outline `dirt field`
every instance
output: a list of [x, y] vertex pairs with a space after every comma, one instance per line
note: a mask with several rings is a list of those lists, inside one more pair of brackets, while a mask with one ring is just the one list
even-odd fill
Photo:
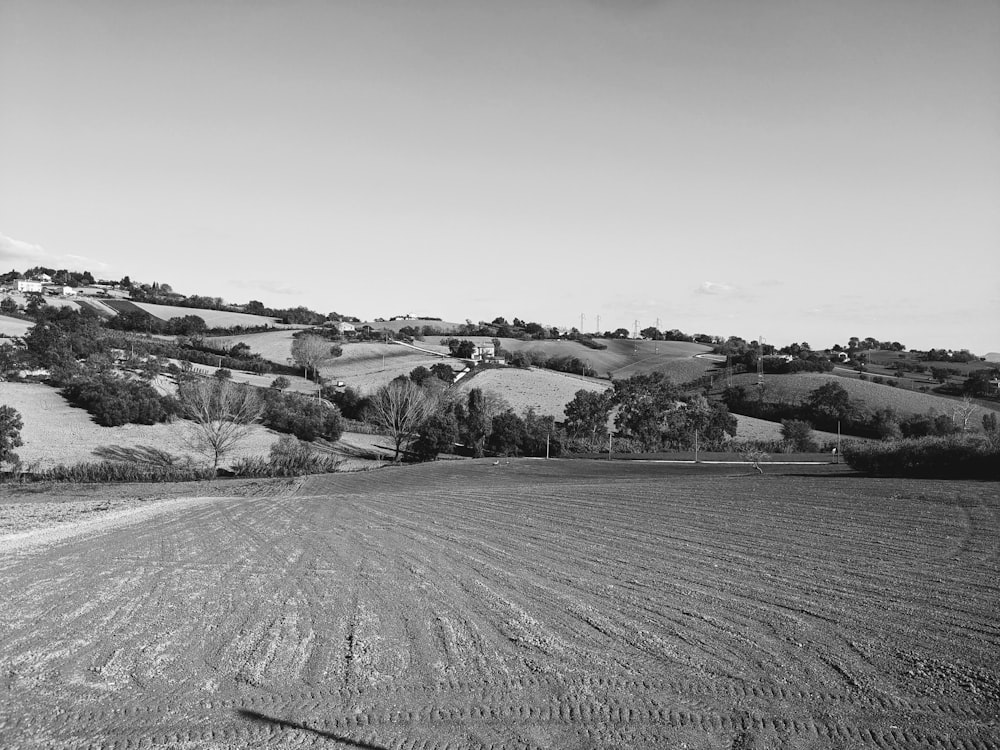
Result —
[[[880, 481], [855, 478], [839, 467], [792, 467], [754, 478], [738, 467], [694, 468], [656, 464], [520, 461], [498, 466], [486, 462], [435, 463], [407, 469], [324, 477], [221, 497], [182, 497], [66, 530], [0, 539], [0, 665], [0, 746], [7, 748], [456, 748], [955, 748], [969, 750], [1000, 747], [998, 500], [994, 485], [979, 483]], [[0, 511], [45, 498], [4, 494]]]

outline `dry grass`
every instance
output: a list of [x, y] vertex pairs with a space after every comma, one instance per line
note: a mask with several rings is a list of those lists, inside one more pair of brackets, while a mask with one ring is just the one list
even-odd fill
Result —
[[[804, 401], [813, 390], [829, 382], [835, 382], [846, 390], [852, 400], [863, 404], [870, 410], [891, 408], [901, 415], [924, 413], [934, 409], [937, 413], [949, 414], [960, 400], [923, 392], [907, 390], [887, 385], [830, 375], [814, 373], [805, 373], [790, 375], [765, 375], [765, 401], [798, 403]], [[749, 389], [756, 389], [757, 375], [744, 374], [733, 377], [733, 384], [745, 386]]]
[[[55, 389], [42, 384], [2, 383], [0, 387], [0, 402], [12, 406], [20, 412], [24, 425], [21, 434], [24, 445], [16, 451], [25, 464], [38, 463], [41, 467], [95, 460], [93, 450], [101, 446], [117, 445], [129, 447], [152, 446], [176, 455], [188, 455], [201, 460], [186, 447], [184, 437], [189, 428], [182, 420], [171, 424], [141, 425], [126, 425], [118, 427], [104, 427], [96, 424], [86, 411], [70, 406]], [[267, 453], [280, 435], [259, 425], [239, 448], [227, 457], [226, 465], [241, 458]]]
[[211, 337], [212, 346], [230, 348], [240, 342], [247, 344], [253, 353], [258, 354], [269, 361], [281, 364], [287, 364], [291, 354], [291, 346], [295, 329], [283, 329], [271, 331], [231, 336]]
[[6, 316], [0, 315], [0, 336], [9, 337], [20, 337], [24, 336], [34, 323]]
[[[512, 352], [541, 352], [547, 357], [576, 357], [603, 377], [626, 378], [633, 375], [657, 371], [663, 372], [679, 383], [690, 381], [709, 371], [713, 365], [712, 361], [695, 357], [711, 351], [710, 347], [696, 343], [665, 341], [597, 340], [608, 348], [602, 350], [592, 349], [576, 341], [560, 340], [526, 340], [500, 338], [501, 347]], [[429, 337], [423, 342], [417, 342], [418, 345], [447, 352], [446, 348], [440, 346], [441, 337]], [[488, 337], [474, 336], [465, 338], [476, 343], [489, 343], [493, 340]]]
[[137, 307], [147, 312], [154, 317], [164, 321], [174, 318], [190, 315], [195, 315], [203, 319], [209, 328], [229, 328], [237, 326], [252, 327], [265, 325], [271, 326], [279, 321], [275, 318], [260, 316], [243, 313], [165, 305], [140, 302], [131, 302]]
[[[189, 449], [184, 438], [190, 427], [183, 420], [168, 424], [103, 427], [96, 424], [84, 410], [72, 407], [61, 397], [56, 389], [40, 384], [0, 383], [0, 404], [12, 405], [21, 414], [24, 425], [21, 434], [24, 445], [16, 450], [23, 463], [45, 468], [55, 465], [97, 460], [93, 450], [103, 446], [121, 446], [125, 447], [150, 446], [178, 456], [190, 456], [197, 461], [204, 460]], [[334, 446], [335, 452], [344, 454], [345, 460], [341, 470], [350, 471], [368, 468], [379, 461], [358, 458], [356, 454], [379, 454], [391, 459], [392, 451], [384, 447], [385, 439], [377, 436], [347, 433]], [[226, 468], [241, 459], [267, 455], [271, 447], [282, 435], [258, 424], [249, 436], [222, 464]], [[172, 383], [165, 378], [156, 384], [162, 392], [173, 391]]]
[[465, 391], [475, 388], [494, 392], [504, 398], [519, 415], [530, 407], [542, 415], [553, 415], [559, 422], [565, 418], [564, 409], [580, 389], [600, 392], [608, 389], [610, 385], [606, 382], [535, 368], [524, 370], [511, 368], [485, 370], [471, 379], [459, 381], [459, 386]]

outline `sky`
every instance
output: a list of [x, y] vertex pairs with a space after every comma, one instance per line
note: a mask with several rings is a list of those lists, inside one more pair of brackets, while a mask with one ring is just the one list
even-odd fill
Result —
[[316, 0], [0, 0], [0, 271], [39, 265], [91, 271], [96, 277], [168, 283], [178, 292], [375, 318], [414, 313], [455, 321], [523, 318], [587, 331], [648, 326], [822, 348], [869, 336], [917, 348], [967, 348], [979, 354], [1000, 350], [1000, 7], [996, 0]]

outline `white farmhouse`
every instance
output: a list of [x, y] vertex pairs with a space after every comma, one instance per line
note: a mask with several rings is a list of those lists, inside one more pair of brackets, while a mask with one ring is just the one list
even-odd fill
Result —
[[41, 293], [43, 289], [43, 284], [41, 281], [26, 279], [19, 279], [17, 282], [17, 291], [24, 293]]

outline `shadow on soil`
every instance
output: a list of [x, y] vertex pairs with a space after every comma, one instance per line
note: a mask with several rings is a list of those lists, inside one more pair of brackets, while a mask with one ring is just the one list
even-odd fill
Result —
[[317, 736], [337, 741], [345, 745], [363, 750], [388, 750], [388, 748], [356, 740], [329, 732], [317, 729], [298, 723], [267, 716], [256, 711], [245, 709], [237, 709], [236, 713], [242, 718], [254, 722], [276, 726], [287, 729], [293, 729], [308, 732]]

